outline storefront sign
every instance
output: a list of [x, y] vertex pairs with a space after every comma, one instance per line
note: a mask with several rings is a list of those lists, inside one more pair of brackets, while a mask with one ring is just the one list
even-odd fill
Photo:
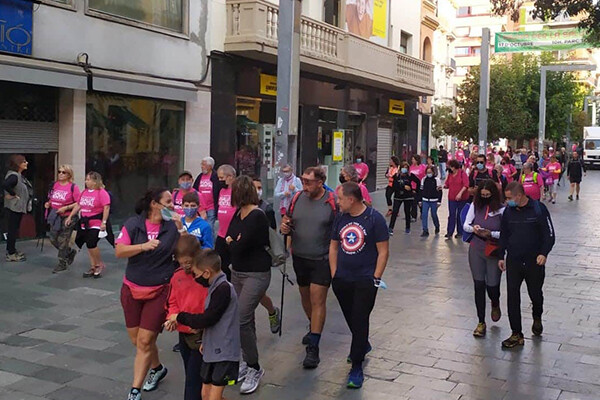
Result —
[[24, 55], [32, 55], [32, 50], [33, 27], [32, 18], [32, 12], [33, 2], [22, 0], [0, 0], [0, 52], [5, 52]]
[[580, 48], [591, 48], [592, 46], [584, 40], [584, 36], [583, 32], [576, 28], [558, 29], [524, 32], [508, 32], [496, 33], [495, 40], [495, 53], [534, 51], [547, 51], [568, 50]]
[[393, 114], [404, 115], [405, 115], [405, 102], [400, 100], [389, 99], [389, 113]]
[[344, 132], [340, 131], [334, 131], [333, 134], [333, 139], [332, 158], [334, 162], [343, 161], [344, 149]]
[[264, 74], [260, 74], [260, 94], [273, 96], [277, 96], [277, 77], [272, 75]]

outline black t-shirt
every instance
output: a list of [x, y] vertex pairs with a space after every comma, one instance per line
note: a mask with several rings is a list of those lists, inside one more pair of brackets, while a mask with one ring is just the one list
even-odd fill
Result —
[[444, 149], [442, 150], [440, 150], [438, 154], [439, 162], [442, 163], [446, 163], [448, 160], [448, 154], [446, 150]]
[[469, 179], [469, 187], [473, 188], [478, 186], [480, 182], [487, 180], [491, 180], [495, 182], [495, 183], [499, 183], [498, 175], [496, 170], [492, 170], [492, 174], [490, 176], [489, 170], [485, 167], [483, 171], [475, 170], [470, 174]]
[[269, 245], [269, 222], [264, 212], [257, 208], [249, 213], [242, 221], [239, 209], [235, 214], [229, 226], [227, 233], [233, 240], [229, 246], [233, 269], [240, 272], [269, 272], [271, 265], [271, 257], [265, 248]]

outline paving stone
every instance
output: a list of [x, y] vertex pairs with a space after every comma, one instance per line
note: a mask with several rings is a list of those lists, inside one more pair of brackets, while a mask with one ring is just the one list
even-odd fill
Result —
[[61, 388], [63, 385], [55, 383], [34, 378], [30, 377], [22, 377], [24, 378], [8, 386], [7, 388], [12, 390], [29, 394], [37, 396], [44, 396]]
[[55, 331], [43, 329], [36, 329], [23, 333], [19, 336], [35, 339], [42, 340], [53, 343], [63, 344], [70, 341], [74, 340], [78, 338], [78, 336], [71, 333]]
[[73, 380], [81, 376], [79, 373], [65, 369], [54, 367], [47, 367], [34, 374], [34, 377], [41, 380], [52, 382], [60, 384], [64, 384]]
[[0, 387], [5, 387], [15, 383], [22, 380], [22, 379], [26, 377], [16, 374], [4, 371], [0, 371]]

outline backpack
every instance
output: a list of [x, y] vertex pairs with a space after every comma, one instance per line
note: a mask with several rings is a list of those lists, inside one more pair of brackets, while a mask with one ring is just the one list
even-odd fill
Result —
[[[473, 203], [467, 203], [462, 209], [460, 213], [460, 224], [464, 226], [464, 221], [465, 221], [471, 205]], [[463, 230], [462, 237], [463, 242], [468, 243], [470, 243], [473, 237], [474, 233], [469, 233]]]
[[[533, 182], [536, 184], [538, 184], [538, 179], [537, 181], [538, 175], [538, 173], [537, 172], [533, 172]], [[525, 174], [522, 174], [521, 177], [521, 184], [524, 184], [525, 182], [526, 177]]]
[[[328, 197], [326, 201], [330, 206], [334, 214], [334, 218], [337, 215], [338, 211], [338, 207], [335, 201], [335, 197], [334, 193], [326, 190], [326, 194]], [[299, 197], [303, 192], [301, 191], [295, 194], [287, 210], [286, 215], [290, 218], [292, 217], [294, 208], [297, 201]]]

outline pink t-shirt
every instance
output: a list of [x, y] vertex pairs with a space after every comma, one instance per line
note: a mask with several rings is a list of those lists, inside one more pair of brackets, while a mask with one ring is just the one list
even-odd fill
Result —
[[512, 175], [516, 172], [516, 171], [515, 167], [511, 164], [505, 164], [507, 165], [502, 165], [503, 170], [502, 175], [504, 175], [506, 178], [508, 183], [512, 182], [514, 179]]
[[369, 173], [369, 168], [367, 164], [363, 162], [359, 163], [356, 163], [353, 165], [357, 171], [359, 178], [361, 181], [367, 178], [367, 177]]
[[[157, 239], [160, 231], [160, 224], [156, 224], [152, 223], [148, 220], [146, 220], [145, 223], [148, 241], [149, 240]], [[128, 232], [125, 226], [124, 226], [121, 231], [115, 242], [115, 244], [131, 245], [131, 240]]]
[[363, 198], [364, 201], [368, 203], [372, 203], [372, 200], [366, 185], [362, 184], [359, 184]]
[[[411, 165], [409, 168], [409, 173], [410, 173], [414, 174], [421, 182], [422, 178], [426, 175], [426, 170], [427, 166], [423, 164], [418, 164], [420, 165]], [[412, 182], [411, 185], [414, 191], [415, 189], [416, 191], [417, 186], [416, 182]]]
[[204, 210], [214, 210], [213, 185], [210, 174], [202, 174], [198, 189], [199, 191], [200, 201], [201, 205]]
[[[79, 204], [81, 208], [81, 212], [80, 213], [82, 217], [88, 217], [103, 213], [104, 207], [110, 204], [110, 197], [107, 191], [103, 189], [95, 190], [86, 189], [81, 194], [79, 200]], [[95, 228], [99, 229], [101, 225], [101, 220], [97, 219], [94, 219], [89, 221], [90, 228]]]
[[486, 163], [486, 167], [488, 170], [489, 175], [492, 176], [493, 172], [494, 168], [495, 170], [495, 164], [493, 163], [488, 163], [490, 162]]
[[460, 149], [456, 151], [455, 158], [458, 162], [464, 162], [465, 158], [464, 155], [464, 151], [461, 149]]
[[53, 209], [57, 210], [61, 208], [72, 204], [78, 202], [81, 194], [78, 186], [72, 183], [68, 182], [64, 185], [60, 184], [59, 182], [55, 182], [51, 191], [49, 200], [50, 204]]
[[[521, 177], [521, 181], [523, 185], [525, 193], [527, 196], [534, 200], [540, 200], [542, 191], [544, 186], [543, 179], [541, 175], [536, 173], [529, 173], [525, 177]], [[534, 174], [537, 175], [537, 184], [534, 179], [534, 178]]]
[[551, 163], [546, 167], [548, 171], [552, 174], [551, 176], [554, 180], [558, 180], [560, 176], [561, 168], [562, 168], [560, 163], [556, 162], [555, 163]]
[[[449, 188], [448, 197], [449, 201], [456, 201], [457, 196], [463, 188], [467, 189], [469, 185], [469, 180], [467, 174], [463, 170], [459, 170], [456, 175], [452, 174], [448, 175], [446, 180], [445, 187]], [[464, 190], [460, 201], [467, 201], [469, 197], [468, 190]]]
[[[174, 192], [173, 199], [174, 209], [179, 215], [184, 216], [185, 214], [183, 208], [183, 198], [187, 192], [184, 193], [184, 191], [180, 189], [175, 189]], [[189, 192], [198, 192], [194, 189], [190, 189]]]
[[219, 193], [219, 202], [218, 213], [219, 229], [217, 233], [219, 237], [225, 238], [226, 236], [229, 225], [235, 214], [236, 208], [231, 205], [231, 187], [227, 188], [222, 188]]

